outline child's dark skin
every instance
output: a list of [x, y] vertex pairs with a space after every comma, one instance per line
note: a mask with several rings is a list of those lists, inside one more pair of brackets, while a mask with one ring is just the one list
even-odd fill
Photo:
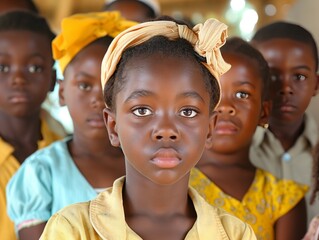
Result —
[[0, 31], [0, 126], [0, 136], [15, 149], [13, 154], [21, 164], [25, 158], [38, 149], [38, 141], [42, 139], [40, 131], [41, 127], [40, 118], [41, 105], [46, 97], [48, 92], [53, 89], [55, 82], [55, 73], [52, 68], [53, 63], [50, 44], [50, 40], [45, 36], [35, 33], [27, 31]]
[[[188, 196], [188, 189], [189, 171], [198, 161], [204, 149], [205, 145], [209, 147], [211, 143], [210, 129], [212, 125], [212, 115], [209, 108], [210, 102], [210, 96], [205, 86], [202, 73], [191, 61], [171, 56], [167, 57], [160, 54], [156, 54], [144, 58], [140, 57], [129, 62], [126, 66], [126, 79], [124, 87], [117, 95], [114, 111], [107, 108], [104, 112], [111, 141], [114, 146], [121, 146], [125, 155], [126, 165], [126, 179], [123, 191], [123, 202], [127, 224], [143, 239], [184, 239], [186, 234], [193, 225], [196, 219], [196, 213], [192, 202]], [[167, 88], [168, 84], [170, 88], [168, 92]]]
[[273, 100], [273, 106], [269, 121], [269, 127], [271, 131], [279, 140], [286, 151], [292, 147], [303, 131], [303, 127], [304, 114], [313, 96], [315, 96], [317, 91], [319, 78], [316, 72], [317, 67], [312, 53], [313, 49], [307, 44], [286, 38], [277, 38], [254, 44], [261, 52], [268, 63], [271, 70], [272, 77], [270, 95]]
[[[124, 161], [122, 152], [120, 148], [115, 148], [110, 144], [104, 122], [102, 113], [104, 105], [100, 80], [100, 65], [103, 57], [108, 45], [98, 44], [91, 44], [80, 52], [67, 67], [64, 74], [65, 79], [60, 82], [60, 88], [59, 92], [61, 105], [67, 105], [74, 124], [74, 132], [72, 140], [68, 144], [70, 153], [75, 163], [80, 171], [93, 188], [105, 188], [111, 186], [114, 180], [124, 175], [125, 171]], [[46, 223], [42, 223], [32, 227], [22, 229], [19, 233], [21, 240], [26, 239], [38, 239], [42, 233]]]
[[[227, 194], [241, 202], [248, 191], [255, 177], [256, 169], [250, 162], [249, 157], [249, 150], [253, 135], [257, 125], [262, 125], [266, 123], [269, 112], [269, 101], [262, 101], [262, 78], [256, 69], [258, 69], [257, 63], [247, 57], [239, 54], [225, 52], [223, 56], [226, 62], [230, 63], [233, 67], [221, 77], [222, 100], [216, 109], [217, 113], [217, 118], [215, 127], [213, 131], [213, 147], [204, 152], [203, 156], [197, 166], [205, 175]], [[275, 224], [275, 239], [301, 239], [306, 229], [305, 224], [301, 224], [298, 220], [302, 218], [306, 220], [305, 211], [305, 203], [303, 199], [289, 212], [280, 218]]]
[[111, 4], [111, 6], [106, 7], [108, 12], [109, 11], [119, 11], [123, 17], [130, 20], [138, 22], [144, 22], [150, 19], [149, 12], [150, 11], [146, 5], [136, 0], [130, 1], [132, 0], [127, 0], [125, 1], [118, 1]]

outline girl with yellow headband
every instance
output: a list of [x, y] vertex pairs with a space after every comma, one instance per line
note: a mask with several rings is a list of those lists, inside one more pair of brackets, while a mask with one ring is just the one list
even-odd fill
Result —
[[128, 239], [132, 240], [149, 239], [214, 239], [218, 240], [225, 239], [256, 239], [251, 227], [237, 218], [221, 210], [211, 206], [200, 197], [196, 191], [188, 186], [190, 171], [200, 158], [205, 147], [211, 146], [212, 140], [210, 133], [214, 123], [214, 110], [220, 99], [219, 77], [230, 67], [222, 59], [219, 48], [224, 44], [227, 34], [225, 24], [209, 18], [204, 24], [198, 24], [192, 29], [171, 20], [159, 20], [140, 24], [132, 27], [118, 35], [112, 42], [102, 62], [102, 85], [106, 107], [104, 111], [109, 137], [113, 146], [121, 147], [125, 156], [126, 176], [115, 181], [112, 188], [106, 190], [93, 200], [67, 207], [53, 216], [48, 223], [40, 239]]
[[64, 75], [64, 80], [60, 82], [60, 103], [67, 106], [74, 124], [74, 132], [72, 136], [57, 142], [29, 157], [9, 184], [7, 195], [8, 199], [13, 199], [9, 202], [8, 211], [9, 215], [15, 223], [21, 240], [26, 239], [39, 239], [47, 220], [56, 212], [67, 205], [92, 199], [102, 190], [113, 185], [113, 181], [125, 174], [123, 153], [120, 148], [115, 148], [110, 144], [103, 118], [104, 103], [100, 78], [101, 74], [100, 66], [104, 55], [113, 38], [122, 31], [135, 24], [122, 18], [117, 12], [103, 12], [99, 13], [79, 14], [64, 19], [62, 23], [62, 32], [52, 41], [53, 57], [57, 60]]

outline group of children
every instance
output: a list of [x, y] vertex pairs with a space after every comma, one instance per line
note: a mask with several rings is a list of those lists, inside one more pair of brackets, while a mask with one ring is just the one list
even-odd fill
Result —
[[[316, 44], [311, 34], [301, 26], [279, 21], [260, 29], [249, 43], [237, 37], [227, 39], [227, 26], [217, 20], [209, 19], [192, 27], [168, 17], [164, 17], [138, 24], [125, 19], [117, 12], [109, 11], [74, 15], [63, 19], [60, 33], [55, 37], [44, 19], [35, 14], [24, 11], [14, 11], [0, 15], [0, 22], [0, 131], [0, 239], [81, 239], [296, 239], [301, 240], [307, 232], [307, 209], [309, 221], [319, 213], [315, 197], [318, 187], [318, 177], [311, 178], [312, 168], [316, 177], [319, 173], [311, 152], [319, 141], [316, 125], [304, 111], [318, 89], [318, 57]], [[73, 121], [74, 129], [72, 136], [65, 137], [60, 125], [40, 106], [55, 83], [54, 59], [58, 62], [65, 80], [58, 80], [60, 104], [67, 106]], [[317, 228], [313, 226], [315, 230], [307, 234], [305, 239], [313, 239]], [[318, 162], [318, 146], [315, 157]]]

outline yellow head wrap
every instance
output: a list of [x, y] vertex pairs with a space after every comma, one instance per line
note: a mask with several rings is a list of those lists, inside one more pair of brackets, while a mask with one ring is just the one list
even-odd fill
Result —
[[80, 14], [76, 14], [66, 18], [62, 20], [61, 33], [54, 39], [52, 43], [53, 55], [54, 59], [59, 61], [59, 67], [63, 73], [66, 67], [79, 51], [89, 44], [95, 40], [106, 36], [115, 37], [120, 33], [126, 29], [136, 24], [135, 22], [126, 20], [127, 19], [122, 18], [119, 12], [91, 12], [93, 13]]
[[203, 63], [215, 78], [219, 85], [219, 77], [229, 69], [230, 65], [225, 62], [221, 55], [220, 48], [225, 43], [227, 36], [227, 26], [215, 19], [209, 19], [203, 24], [198, 24], [191, 29], [184, 25], [180, 25], [172, 21], [157, 21], [145, 22], [134, 26], [122, 32], [113, 40], [106, 53], [102, 62], [101, 79], [103, 90], [106, 83], [114, 73], [123, 53], [127, 48], [138, 45], [146, 41], [155, 36], [164, 36], [172, 40], [180, 38], [188, 40], [194, 47], [194, 49], [198, 54], [206, 59], [206, 63]]

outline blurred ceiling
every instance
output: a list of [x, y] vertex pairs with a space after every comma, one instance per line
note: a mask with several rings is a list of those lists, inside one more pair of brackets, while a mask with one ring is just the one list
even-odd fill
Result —
[[[243, 14], [239, 12], [233, 12], [231, 15], [229, 20], [228, 11], [230, 9], [231, 1], [243, 2], [258, 13], [258, 21], [256, 22], [256, 26], [260, 26], [275, 20], [283, 19], [287, 13], [289, 7], [293, 4], [295, 0], [217, 0], [158, 0], [163, 14], [190, 20], [194, 22], [198, 22], [210, 17], [214, 17], [229, 24], [230, 26], [230, 31], [234, 30], [239, 25], [238, 14]], [[54, 31], [58, 32], [61, 20], [65, 17], [78, 12], [100, 11], [106, 0], [33, 0], [40, 10], [40, 11], [49, 21]]]

